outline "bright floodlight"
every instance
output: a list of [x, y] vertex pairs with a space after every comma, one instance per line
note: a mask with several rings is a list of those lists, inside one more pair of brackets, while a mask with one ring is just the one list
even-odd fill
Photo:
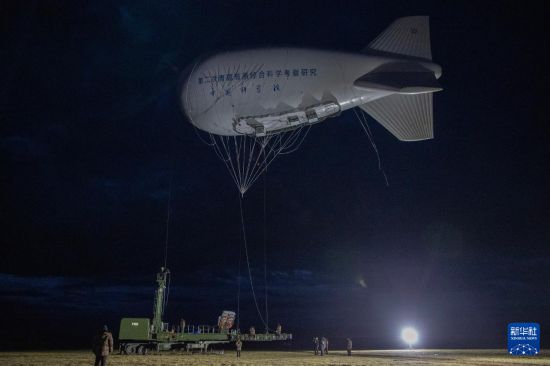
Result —
[[404, 342], [408, 344], [409, 348], [412, 348], [412, 345], [417, 342], [418, 338], [418, 333], [414, 328], [410, 327], [407, 327], [402, 330], [401, 335], [402, 338]]

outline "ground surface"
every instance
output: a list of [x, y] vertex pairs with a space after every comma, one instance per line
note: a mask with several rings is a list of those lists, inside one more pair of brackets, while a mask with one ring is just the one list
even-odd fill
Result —
[[[223, 354], [194, 355], [180, 354], [172, 354], [137, 356], [129, 356], [113, 355], [109, 357], [109, 366], [128, 366], [132, 365], [143, 366], [175, 366], [200, 365], [211, 366], [266, 365], [298, 365], [302, 366], [325, 365], [370, 365], [374, 366], [385, 365], [467, 365], [550, 365], [550, 352], [546, 351], [535, 357], [514, 357], [507, 355], [505, 350], [416, 350], [410, 351], [396, 350], [376, 351], [354, 351], [353, 357], [347, 357], [343, 351], [335, 351], [329, 356], [314, 356], [309, 352], [266, 352], [256, 351], [244, 352], [241, 358], [237, 359], [234, 352], [227, 352]], [[0, 365], [7, 366], [76, 366], [93, 365], [93, 356], [91, 352], [79, 351], [72, 352], [6, 352], [0, 353]]]

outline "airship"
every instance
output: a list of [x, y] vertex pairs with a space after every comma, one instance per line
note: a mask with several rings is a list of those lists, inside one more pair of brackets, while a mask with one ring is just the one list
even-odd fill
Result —
[[412, 16], [397, 19], [362, 51], [355, 53], [302, 48], [276, 47], [250, 49], [221, 52], [198, 60], [189, 66], [183, 76], [179, 96], [182, 109], [190, 122], [198, 129], [217, 136], [249, 136], [256, 137], [269, 136], [320, 122], [355, 107], [362, 109], [401, 141], [419, 141], [433, 138], [433, 93], [442, 90], [438, 80], [442, 73], [441, 67], [432, 61], [428, 16]]

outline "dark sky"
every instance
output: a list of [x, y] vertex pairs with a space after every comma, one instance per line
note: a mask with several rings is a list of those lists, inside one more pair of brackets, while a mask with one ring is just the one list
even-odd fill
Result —
[[[390, 183], [387, 187], [370, 144], [351, 110], [313, 127], [299, 151], [279, 159], [245, 196], [244, 207], [252, 270], [259, 299], [263, 305], [263, 194], [265, 188], [269, 316], [272, 327], [279, 322], [297, 338], [296, 347], [309, 345], [311, 335], [327, 335], [338, 348], [351, 335], [357, 348], [401, 347], [399, 328], [410, 324], [420, 329], [420, 347], [505, 347], [507, 322], [540, 322], [543, 334], [550, 330], [550, 194], [548, 105], [548, 12], [536, 2], [345, 1], [223, 1], [8, 1], [1, 4], [0, 145], [1, 170], [0, 348], [86, 347], [94, 330], [106, 322], [117, 332], [121, 316], [151, 316], [155, 274], [163, 262], [169, 185], [173, 179], [168, 264], [173, 274], [166, 320], [175, 321], [181, 317], [194, 324], [213, 324], [223, 309], [236, 309], [238, 258], [242, 244], [238, 191], [212, 149], [201, 142], [178, 108], [178, 75], [197, 57], [217, 50], [268, 45], [293, 45], [358, 52], [396, 18], [409, 15], [430, 15], [433, 60], [443, 67], [442, 91], [434, 96], [435, 140], [402, 144], [373, 120], [369, 120]], [[260, 326], [246, 277], [242, 277], [241, 319], [243, 327]]]

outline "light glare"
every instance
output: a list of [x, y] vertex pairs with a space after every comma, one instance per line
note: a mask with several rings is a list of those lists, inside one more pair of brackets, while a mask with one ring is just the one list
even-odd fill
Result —
[[402, 338], [404, 342], [408, 344], [409, 348], [411, 348], [413, 344], [417, 342], [418, 340], [418, 333], [414, 328], [410, 327], [407, 327], [402, 330], [401, 335]]

